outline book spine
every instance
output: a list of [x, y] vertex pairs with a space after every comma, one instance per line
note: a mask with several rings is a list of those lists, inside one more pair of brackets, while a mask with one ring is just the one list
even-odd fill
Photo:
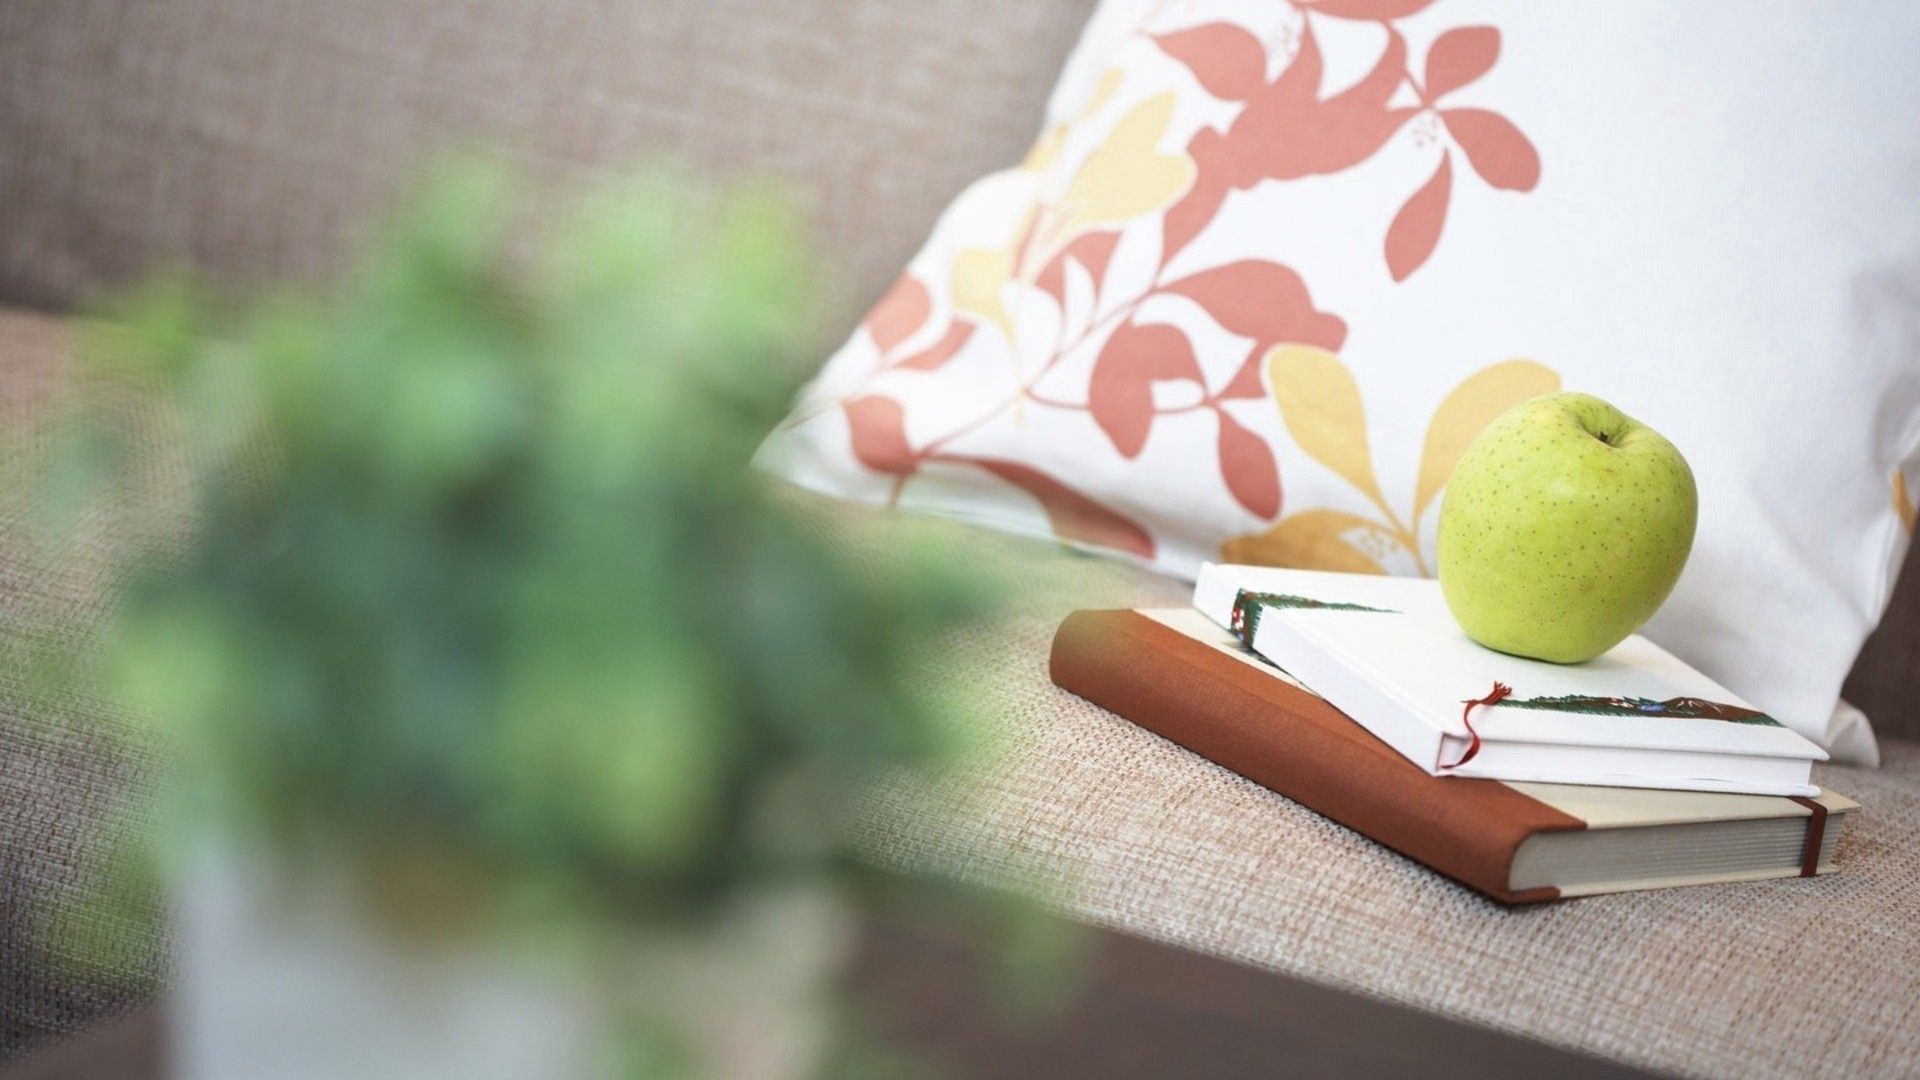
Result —
[[1433, 777], [1394, 752], [1325, 701], [1240, 658], [1132, 611], [1081, 611], [1068, 616], [1056, 633], [1049, 662], [1055, 684], [1505, 903], [1525, 903], [1557, 898], [1555, 888], [1510, 891], [1508, 884], [1512, 856], [1524, 839], [1538, 831], [1583, 828], [1584, 823], [1496, 781]]

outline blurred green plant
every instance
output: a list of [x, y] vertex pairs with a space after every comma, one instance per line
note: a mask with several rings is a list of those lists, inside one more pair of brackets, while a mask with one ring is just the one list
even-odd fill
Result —
[[[807, 346], [808, 268], [795, 219], [782, 199], [760, 190], [701, 193], [666, 173], [599, 190], [532, 255], [513, 256], [514, 184], [501, 168], [470, 162], [441, 170], [404, 207], [345, 287], [322, 298], [286, 294], [232, 306], [178, 280], [149, 287], [107, 311], [84, 351], [90, 374], [151, 404], [174, 445], [191, 540], [151, 546], [138, 560], [116, 618], [87, 651], [44, 657], [49, 680], [105, 688], [179, 768], [169, 796], [186, 820], [289, 855], [346, 851], [441, 920], [464, 902], [480, 915], [561, 913], [592, 926], [693, 918], [740, 889], [819, 879], [857, 886], [841, 837], [848, 803], [884, 768], [949, 764], [972, 747], [963, 697], [922, 673], [928, 644], [990, 608], [991, 588], [909, 542], [865, 547], [860, 558], [794, 521], [797, 507], [748, 467], [750, 455], [792, 396], [793, 350]], [[65, 423], [66, 449], [39, 495], [50, 535], [74, 528], [115, 491], [124, 464], [151, 455], [152, 425], [84, 409]]]

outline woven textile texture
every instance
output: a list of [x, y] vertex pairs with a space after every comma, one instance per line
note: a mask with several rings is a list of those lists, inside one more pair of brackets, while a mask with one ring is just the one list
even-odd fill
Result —
[[[18, 501], [0, 491], [0, 1057], [49, 1033], [76, 1030], [134, 999], [159, 972], [159, 953], [140, 926], [124, 924], [74, 903], [85, 887], [84, 870], [128, 796], [150, 773], [150, 762], [125, 756], [108, 728], [119, 722], [111, 712], [81, 698], [49, 700], [23, 678], [22, 650], [53, 625], [62, 636], [86, 632], [111, 602], [103, 583], [125, 537], [144, 534], [169, 516], [149, 498], [127, 498], [84, 528], [83, 538], [65, 550], [42, 551], [29, 544]], [[86, 389], [73, 385], [68, 364], [70, 329], [59, 317], [0, 312], [0, 478], [11, 483], [43, 448], [40, 419]], [[126, 961], [126, 970], [88, 973], [60, 965], [40, 947], [48, 930], [100, 942]], [[149, 490], [146, 476], [127, 476], [125, 490]], [[79, 645], [62, 637], [56, 647]]]
[[498, 147], [520, 155], [534, 184], [556, 199], [574, 183], [653, 158], [678, 158], [715, 175], [781, 178], [811, 211], [823, 250], [835, 252], [848, 316], [877, 296], [942, 206], [987, 163], [1016, 160], [1039, 127], [1048, 88], [1093, 4], [1088, 0], [776, 0], [472, 0], [171, 0], [143, 5], [106, 0], [28, 0], [0, 5], [0, 196], [9, 224], [0, 252], [0, 302], [62, 309], [155, 266], [186, 264], [239, 281], [317, 275], [333, 267], [412, 168], [451, 148]]
[[936, 778], [900, 777], [873, 798], [858, 826], [869, 857], [887, 866], [1028, 892], [1087, 921], [1668, 1073], [1727, 1076], [1890, 1075], [1920, 1062], [1920, 937], [1913, 922], [1920, 888], [1920, 744], [1888, 739], [1881, 769], [1818, 767], [1815, 780], [1856, 798], [1867, 808], [1847, 826], [1835, 876], [1602, 896], [1520, 909], [1503, 908], [1359, 835], [1056, 688], [1046, 678], [1050, 633], [1067, 606], [1179, 603], [1180, 591], [1143, 578], [1090, 583], [1067, 604], [1043, 600], [1004, 627], [956, 646], [950, 662], [972, 670], [1006, 754], [991, 770]]
[[[936, 778], [897, 776], [871, 796], [854, 826], [860, 847], [881, 865], [1029, 892], [1093, 922], [1657, 1069], [1704, 1074], [1793, 1075], [1820, 1061], [1839, 1074], [1880, 1072], [1920, 1054], [1920, 940], [1912, 931], [1912, 896], [1920, 887], [1920, 746], [1891, 739], [1883, 770], [1823, 769], [1817, 778], [1867, 804], [1843, 842], [1837, 876], [1596, 898], [1508, 911], [1324, 819], [1051, 686], [1046, 675], [1047, 646], [1057, 620], [1074, 607], [1180, 605], [1185, 586], [1111, 562], [941, 523], [888, 518], [799, 496], [806, 524], [858, 552], [889, 544], [905, 529], [929, 532], [959, 560], [990, 567], [1007, 581], [1017, 609], [1004, 623], [942, 646], [939, 677], [970, 687], [1000, 751], [986, 769]], [[114, 756], [101, 742], [43, 727], [87, 703], [27, 701], [14, 691], [0, 720], [0, 850], [9, 912], [20, 912], [0, 950], [0, 988], [13, 1044], [80, 1027], [127, 1000], [113, 985], [137, 985], [159, 974], [153, 952], [100, 986], [45, 967], [26, 932], [25, 913], [57, 911], [77, 891], [80, 855], [102, 841], [101, 822], [148, 765]], [[42, 316], [0, 318], [0, 346], [18, 358], [60, 344], [59, 324]], [[74, 585], [66, 601], [96, 611], [104, 601]], [[1831, 987], [1828, 993], [1781, 993], [1783, 972], [1798, 984]], [[10, 595], [21, 595], [19, 567], [7, 566]], [[6, 413], [18, 416], [20, 395], [6, 396]]]
[[1008, 576], [1019, 599], [1005, 622], [946, 645], [941, 662], [969, 680], [998, 751], [991, 765], [940, 777], [896, 776], [869, 799], [855, 825], [862, 850], [882, 866], [1023, 892], [1090, 922], [1660, 1071], [1709, 1076], [1897, 1075], [1920, 1059], [1920, 938], [1913, 923], [1920, 886], [1920, 743], [1888, 739], [1880, 769], [1817, 766], [1815, 780], [1865, 805], [1846, 827], [1834, 875], [1593, 897], [1520, 909], [1504, 907], [1052, 685], [1045, 670], [1053, 628], [1074, 607], [1180, 606], [1188, 590], [1166, 578], [1018, 540], [819, 503], [806, 520], [856, 551], [886, 542], [892, 530], [927, 529], [954, 553]]
[[[365, 222], [436, 148], [470, 139], [514, 147], [543, 191], [555, 192], [662, 151], [724, 175], [779, 175], [797, 188], [839, 282], [820, 327], [836, 340], [882, 291], [940, 209], [971, 178], [1019, 159], [1091, 0], [479, 0], [455, 5], [429, 0], [13, 0], [0, 6], [0, 304], [64, 311], [151, 268], [182, 264], [238, 282], [317, 277], [338, 266]], [[1027, 595], [1027, 612], [1004, 632], [957, 644], [951, 663], [980, 693], [1012, 749], [992, 775], [888, 785], [860, 821], [861, 842], [881, 861], [979, 880], [1018, 881], [1110, 925], [1648, 1064], [1702, 1072], [1888, 1071], [1916, 1060], [1915, 846], [1920, 750], [1889, 738], [1883, 772], [1823, 774], [1867, 805], [1831, 879], [1586, 900], [1529, 913], [1507, 912], [1045, 684], [1045, 642], [1071, 607], [1181, 602], [1185, 590], [1109, 563], [1054, 554], [1042, 545], [955, 533], [956, 558], [993, 546]], [[94, 1022], [127, 996], [45, 965], [25, 937], [31, 915], [65, 909], [82, 854], [147, 765], [45, 724], [70, 709], [113, 721], [84, 702], [30, 701], [0, 676], [0, 1060], [16, 1047]], [[1906, 581], [1847, 689], [1887, 736], [1920, 735], [1920, 575], [1910, 559]], [[0, 311], [0, 445], [9, 451], [61, 388], [62, 323]], [[52, 567], [22, 560], [0, 520], [0, 646], [17, 644], [22, 597], [94, 614], [106, 599], [87, 585], [112, 547], [110, 535]], [[867, 532], [866, 515], [822, 511], [820, 528]], [[151, 977], [151, 959], [106, 984]]]

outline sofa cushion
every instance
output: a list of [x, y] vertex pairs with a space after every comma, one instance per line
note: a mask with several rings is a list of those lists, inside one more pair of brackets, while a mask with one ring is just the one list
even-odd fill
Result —
[[[1085, 561], [1028, 546], [1020, 573], [1033, 587], [1021, 613], [946, 650], [944, 663], [973, 681], [1003, 755], [990, 767], [938, 777], [897, 776], [872, 796], [856, 825], [864, 852], [885, 866], [1025, 892], [1082, 920], [1660, 1071], [1749, 1076], [1878, 1075], [1920, 1060], [1920, 937], [1914, 930], [1914, 897], [1920, 888], [1920, 743], [1886, 739], [1881, 769], [1817, 766], [1815, 780], [1858, 799], [1866, 809], [1847, 826], [1833, 876], [1619, 894], [1520, 909], [1503, 907], [1353, 832], [1051, 685], [1046, 672], [1049, 641], [1059, 618], [1075, 606], [1178, 605], [1185, 589], [1137, 570], [1090, 574]], [[977, 558], [983, 542], [974, 534], [954, 547]]]
[[7, 235], [0, 247], [0, 302], [65, 309], [156, 267], [186, 266], [237, 283], [317, 277], [339, 266], [366, 224], [421, 162], [452, 149], [495, 146], [514, 152], [546, 206], [592, 175], [665, 155], [716, 173], [779, 176], [803, 199], [845, 282], [838, 306], [850, 316], [890, 279], [940, 206], [984, 165], [1017, 157], [1039, 123], [1046, 89], [1092, 7], [1092, 0], [978, 4], [977, 0], [679, 0], [633, 4], [548, 0], [326, 0], [173, 0], [159, 4], [67, 0], [0, 6], [0, 167], [0, 204], [7, 207]]
[[[1024, 891], [1080, 918], [1209, 953], [1660, 1070], [1791, 1076], [1814, 1062], [1837, 1073], [1877, 1071], [1920, 1055], [1920, 937], [1912, 931], [1912, 894], [1920, 885], [1920, 745], [1889, 739], [1881, 771], [1823, 768], [1816, 777], [1866, 804], [1839, 850], [1840, 873], [1827, 877], [1592, 898], [1530, 910], [1503, 909], [1359, 836], [1053, 687], [1046, 677], [1047, 646], [1057, 620], [1074, 607], [1180, 605], [1188, 590], [1172, 579], [1027, 540], [981, 534], [954, 524], [887, 517], [794, 493], [807, 509], [802, 521], [856, 552], [881, 549], [905, 529], [928, 531], [959, 560], [987, 567], [1004, 580], [1017, 608], [1004, 624], [943, 644], [934, 675], [969, 687], [1003, 752], [989, 768], [941, 777], [896, 776], [873, 793], [854, 826], [869, 857], [891, 867]], [[129, 1001], [160, 973], [161, 955], [125, 924], [87, 927], [93, 937], [128, 942], [123, 966], [82, 979], [49, 966], [28, 929], [34, 916], [71, 911], [85, 855], [105, 840], [101, 824], [152, 767], [52, 719], [116, 720], [87, 702], [35, 700], [18, 682], [0, 679], [0, 1045], [0, 1056], [54, 1033], [76, 1031]], [[61, 395], [67, 334], [60, 319], [0, 311], [0, 417], [15, 436], [35, 430], [29, 419]], [[46, 579], [14, 553], [11, 522], [0, 518], [0, 586], [8, 599], [47, 594]], [[97, 610], [101, 597], [84, 586], [100, 551], [66, 552], [69, 573], [56, 601]], [[20, 631], [0, 617], [0, 642]]]
[[[678, 0], [643, 6], [556, 0], [485, 0], [456, 10], [434, 0], [183, 0], [162, 4], [69, 0], [0, 6], [0, 147], [0, 200], [9, 210], [0, 256], [0, 301], [64, 308], [154, 266], [184, 263], [240, 282], [322, 274], [428, 148], [459, 137], [514, 143], [541, 182], [566, 182], [664, 149], [716, 170], [779, 174], [800, 187], [844, 284], [824, 324], [841, 328], [878, 293], [961, 183], [1018, 156], [1039, 122], [1042, 98], [1092, 1]], [[867, 849], [890, 864], [1049, 889], [1074, 911], [1170, 940], [1568, 1043], [1721, 1072], [1759, 1057], [1762, 1073], [1859, 1066], [1913, 1061], [1915, 932], [1889, 904], [1914, 890], [1915, 751], [1893, 744], [1883, 774], [1823, 773], [1868, 805], [1832, 879], [1577, 902], [1528, 917], [1480, 904], [1411, 864], [1047, 686], [1040, 665], [1056, 617], [1076, 605], [1178, 602], [1184, 590], [1125, 569], [1005, 541], [1037, 608], [1008, 632], [961, 643], [961, 677], [998, 670], [981, 688], [1013, 750], [994, 775], [889, 785], [859, 824]], [[126, 998], [61, 979], [14, 935], [30, 905], [58, 906], [102, 811], [144, 768], [40, 729], [43, 704], [0, 711], [0, 1047], [83, 1025]], [[1920, 733], [1920, 577], [1911, 558], [1906, 584], [1850, 687], [1884, 731]], [[59, 323], [0, 311], [0, 423], [11, 429], [43, 402], [56, 359]], [[0, 521], [0, 590], [19, 582]], [[1446, 946], [1408, 944], [1417, 915]], [[1056, 763], [1065, 782], [1050, 796], [1039, 780]], [[1000, 835], [999, 857], [962, 853]], [[1810, 1031], [1775, 1032], [1820, 1010]], [[1688, 963], [1648, 955], [1672, 943]], [[1750, 1020], [1715, 1026], [1744, 1007]]]
[[[159, 970], [160, 955], [147, 927], [74, 902], [84, 893], [87, 856], [105, 841], [104, 826], [151, 770], [151, 762], [129, 755], [109, 731], [117, 718], [98, 703], [74, 699], [50, 700], [22, 676], [23, 665], [14, 662], [38, 615], [52, 610], [68, 617], [100, 611], [106, 599], [101, 587], [115, 540], [110, 530], [68, 550], [36, 553], [23, 543], [18, 502], [0, 490], [0, 1060], [52, 1034], [75, 1031], [138, 999]], [[12, 467], [38, 450], [39, 418], [68, 392], [69, 328], [61, 318], [0, 310], [0, 484], [17, 477]], [[47, 926], [96, 942], [124, 962], [117, 968], [84, 972], [64, 967], [41, 946]]]

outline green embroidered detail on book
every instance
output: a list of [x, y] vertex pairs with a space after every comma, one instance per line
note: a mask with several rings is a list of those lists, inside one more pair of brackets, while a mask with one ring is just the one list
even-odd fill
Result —
[[1344, 602], [1325, 601], [1295, 594], [1268, 593], [1239, 590], [1231, 612], [1229, 629], [1246, 645], [1250, 648], [1262, 612], [1267, 608], [1331, 610], [1402, 614], [1396, 610]]
[[1601, 697], [1581, 695], [1562, 695], [1522, 699], [1508, 698], [1497, 703], [1497, 708], [1520, 708], [1594, 715], [1670, 717], [1708, 719], [1745, 724], [1780, 727], [1780, 723], [1769, 715], [1749, 708], [1692, 697], [1678, 697], [1660, 701], [1636, 697]]

